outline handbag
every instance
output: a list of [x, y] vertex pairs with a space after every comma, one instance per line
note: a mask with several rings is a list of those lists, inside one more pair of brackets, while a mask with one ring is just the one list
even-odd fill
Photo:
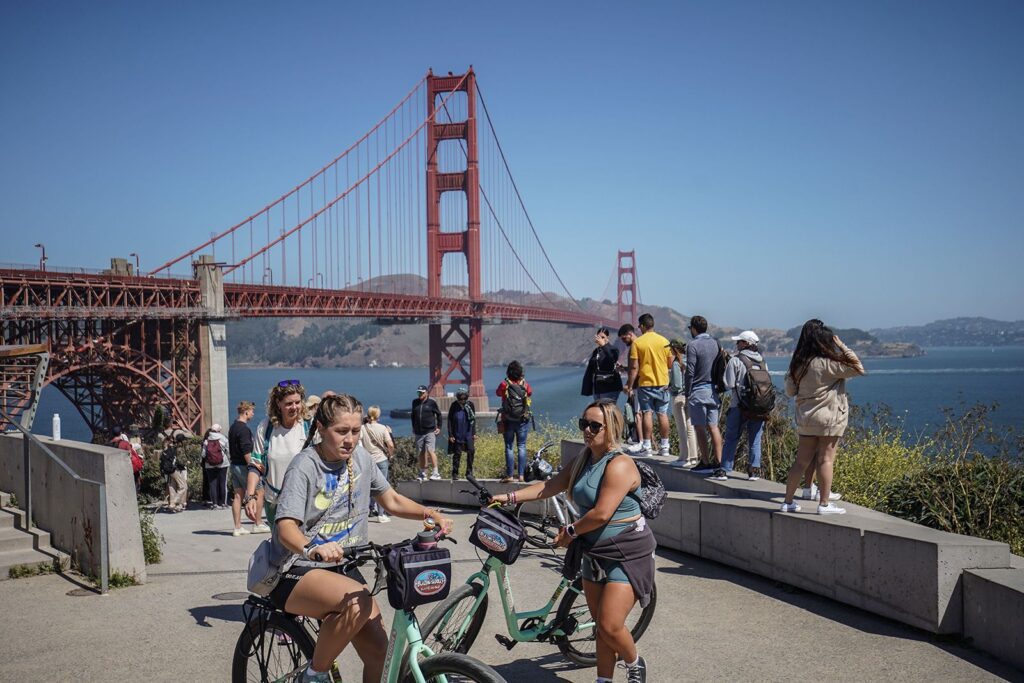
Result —
[[[281, 577], [299, 557], [283, 548], [282, 551], [276, 551], [273, 545], [273, 537], [262, 541], [250, 557], [247, 576], [247, 587], [249, 591], [262, 597], [267, 597], [279, 582]], [[341, 492], [344, 487], [339, 484], [336, 488], [330, 504], [308, 535], [307, 540], [315, 537], [341, 499]]]
[[448, 548], [437, 548], [425, 550], [416, 550], [412, 542], [394, 546], [389, 552], [385, 561], [385, 567], [387, 574], [387, 592], [389, 603], [393, 609], [411, 609], [417, 606], [442, 600], [449, 595], [452, 572], [452, 563]]
[[522, 524], [515, 515], [501, 508], [493, 507], [485, 507], [480, 510], [472, 528], [469, 542], [507, 565], [513, 564], [518, 557], [525, 541], [525, 534]]

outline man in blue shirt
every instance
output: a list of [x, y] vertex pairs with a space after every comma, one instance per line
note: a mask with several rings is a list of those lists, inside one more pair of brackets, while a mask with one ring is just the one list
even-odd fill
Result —
[[[712, 368], [720, 348], [718, 342], [707, 333], [708, 323], [704, 317], [698, 315], [691, 318], [689, 330], [693, 340], [687, 345], [686, 358], [686, 369], [684, 377], [684, 392], [691, 422], [695, 431], [701, 456], [701, 463], [691, 471], [698, 472], [711, 472], [717, 469], [721, 461], [723, 444], [721, 432], [718, 425], [721, 405], [720, 398], [715, 391], [712, 382]], [[709, 435], [711, 440], [710, 449], [708, 442]]]
[[472, 475], [475, 452], [475, 430], [476, 426], [475, 405], [468, 397], [468, 389], [463, 386], [456, 393], [456, 401], [451, 404], [449, 408], [447, 418], [449, 438], [449, 453], [452, 458], [452, 481], [457, 480], [462, 452], [465, 451], [467, 458], [466, 476]]

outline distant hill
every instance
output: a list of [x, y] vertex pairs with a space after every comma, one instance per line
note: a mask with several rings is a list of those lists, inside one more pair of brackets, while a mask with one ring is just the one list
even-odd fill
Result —
[[995, 346], [1024, 345], [1024, 321], [1007, 322], [980, 317], [962, 317], [936, 321], [922, 326], [906, 326], [870, 330], [881, 341], [910, 343], [922, 346]]

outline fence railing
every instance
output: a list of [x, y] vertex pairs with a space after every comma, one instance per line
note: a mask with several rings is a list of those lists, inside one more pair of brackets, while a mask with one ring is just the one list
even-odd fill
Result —
[[32, 528], [32, 514], [33, 504], [31, 480], [32, 474], [32, 444], [64, 470], [67, 474], [80, 483], [96, 486], [98, 490], [99, 500], [100, 570], [100, 590], [102, 594], [107, 594], [109, 587], [108, 526], [108, 514], [106, 488], [104, 483], [85, 478], [79, 475], [41, 441], [1, 410], [0, 415], [6, 419], [9, 427], [13, 427], [22, 433], [24, 486], [24, 509], [27, 528]]

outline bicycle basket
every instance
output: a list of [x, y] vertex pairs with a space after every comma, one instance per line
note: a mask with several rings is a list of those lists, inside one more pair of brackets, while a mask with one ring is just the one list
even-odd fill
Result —
[[389, 604], [395, 609], [407, 609], [444, 599], [449, 595], [452, 572], [451, 560], [449, 550], [445, 548], [438, 548], [427, 550], [414, 550], [412, 542], [391, 548], [385, 561], [387, 576], [387, 592]]
[[512, 513], [500, 508], [488, 508], [482, 509], [478, 515], [471, 531], [470, 542], [507, 565], [513, 564], [518, 557], [525, 541], [525, 535], [522, 524]]

